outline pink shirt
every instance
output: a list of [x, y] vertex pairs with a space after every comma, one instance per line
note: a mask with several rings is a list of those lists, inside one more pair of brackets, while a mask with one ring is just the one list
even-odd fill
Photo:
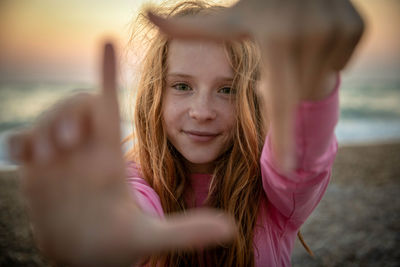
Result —
[[[295, 122], [295, 134], [297, 169], [289, 177], [281, 174], [274, 160], [271, 150], [270, 137], [267, 135], [260, 160], [261, 167], [263, 188], [269, 202], [263, 197], [257, 220], [254, 239], [255, 266], [290, 266], [291, 253], [299, 229], [320, 201], [327, 188], [331, 174], [331, 170], [337, 150], [337, 143], [334, 133], [334, 129], [338, 119], [339, 112], [338, 89], [341, 80], [339, 78], [335, 89], [330, 96], [323, 100], [315, 102], [303, 102], [298, 106]], [[165, 216], [158, 196], [141, 176], [134, 163], [128, 165], [128, 175], [129, 183], [134, 191], [139, 206], [146, 212], [155, 216]], [[211, 175], [205, 174], [192, 174], [191, 177], [196, 199], [196, 208], [202, 205], [208, 193]]]

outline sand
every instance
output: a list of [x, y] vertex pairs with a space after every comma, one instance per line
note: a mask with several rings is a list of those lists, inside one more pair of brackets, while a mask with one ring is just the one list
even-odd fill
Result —
[[[301, 229], [305, 240], [309, 244], [315, 255], [314, 259], [309, 256], [298, 242], [296, 242], [292, 258], [293, 266], [400, 266], [400, 142], [397, 143], [340, 147], [333, 171], [332, 180], [324, 197], [315, 211]], [[0, 171], [0, 266], [48, 266], [48, 264], [35, 248], [29, 228], [28, 219], [24, 211], [18, 188], [18, 177], [14, 171]]]
[[301, 229], [305, 239], [316, 255], [315, 260], [308, 256], [298, 241], [296, 244], [292, 259], [293, 266], [400, 266], [400, 143], [386, 144], [344, 147], [340, 148], [334, 165], [332, 179], [325, 195], [320, 204]]

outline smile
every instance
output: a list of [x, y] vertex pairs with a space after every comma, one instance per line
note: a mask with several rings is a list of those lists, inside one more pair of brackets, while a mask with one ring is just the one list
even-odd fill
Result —
[[209, 132], [195, 131], [183, 131], [192, 141], [199, 142], [207, 142], [212, 140], [218, 136], [219, 134]]

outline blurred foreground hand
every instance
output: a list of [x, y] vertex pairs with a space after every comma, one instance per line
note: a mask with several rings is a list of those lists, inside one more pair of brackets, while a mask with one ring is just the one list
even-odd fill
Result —
[[149, 254], [175, 248], [196, 247], [227, 241], [234, 236], [235, 225], [232, 219], [215, 211], [207, 210], [189, 212], [184, 215], [176, 215], [163, 220], [150, 217], [141, 212], [134, 201], [125, 177], [125, 167], [120, 142], [120, 122], [116, 88], [116, 63], [114, 49], [111, 44], [106, 44], [104, 51], [102, 82], [102, 92], [98, 95], [81, 94], [66, 100], [50, 109], [31, 129], [15, 135], [9, 140], [11, 157], [20, 163], [24, 195], [26, 199], [36, 241], [43, 252], [56, 262], [74, 266], [127, 266]]
[[149, 11], [149, 19], [168, 35], [178, 38], [203, 38], [215, 40], [232, 40], [250, 37], [257, 41], [261, 49], [262, 57], [262, 75], [258, 92], [263, 98], [270, 126], [274, 154], [283, 171], [287, 172], [297, 168], [294, 159], [293, 120], [295, 105], [302, 100], [316, 101], [328, 96], [330, 92], [334, 89], [337, 72], [344, 68], [352, 55], [364, 31], [364, 22], [349, 0], [241, 0], [237, 4], [217, 15], [210, 15], [205, 18], [200, 16], [172, 18], [163, 18]]

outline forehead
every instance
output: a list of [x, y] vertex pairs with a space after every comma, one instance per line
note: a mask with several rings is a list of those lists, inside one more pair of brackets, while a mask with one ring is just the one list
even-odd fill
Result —
[[169, 46], [167, 60], [169, 73], [176, 73], [199, 74], [215, 74], [216, 76], [233, 77], [233, 71], [227, 54], [224, 47], [223, 43], [209, 41], [195, 40], [181, 40], [174, 39], [170, 41]]

